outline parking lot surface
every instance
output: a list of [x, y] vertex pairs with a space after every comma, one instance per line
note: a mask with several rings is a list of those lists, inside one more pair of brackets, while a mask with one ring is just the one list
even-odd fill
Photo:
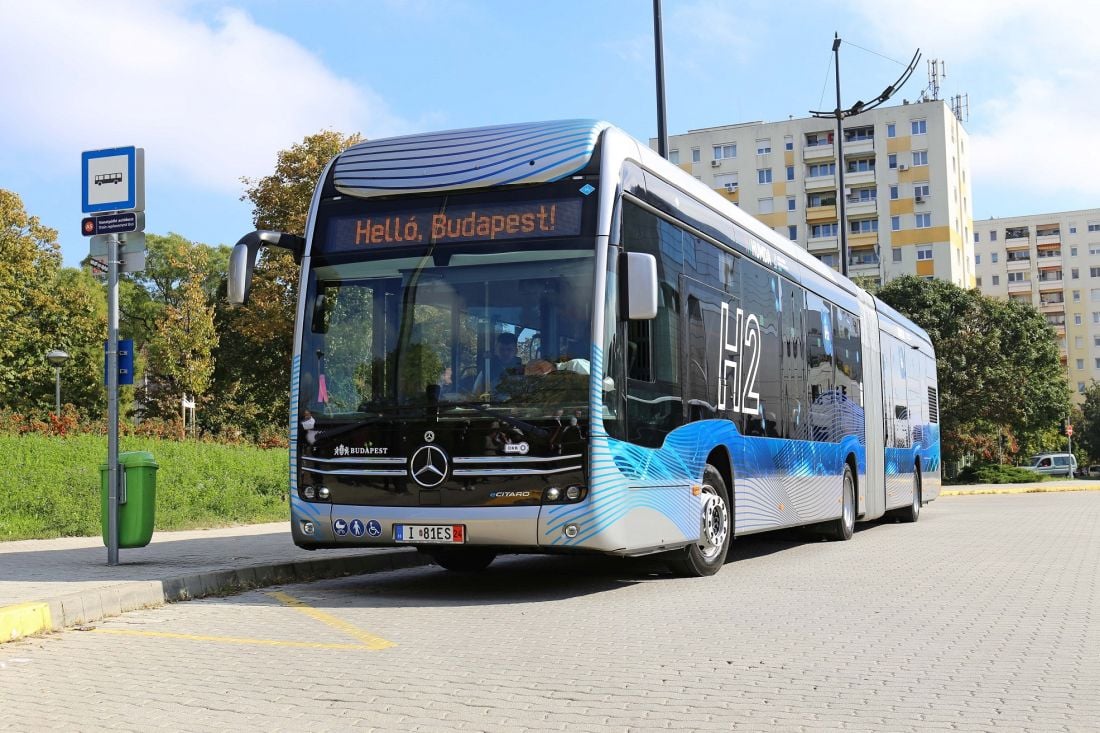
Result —
[[1100, 492], [945, 497], [926, 507], [918, 524], [862, 524], [851, 542], [830, 544], [796, 531], [739, 539], [722, 573], [710, 579], [673, 579], [658, 562], [582, 557], [505, 557], [481, 575], [455, 575], [432, 566], [276, 588], [134, 612], [81, 629], [0, 646], [0, 730], [156, 729], [603, 731], [630, 730], [1100, 730]]

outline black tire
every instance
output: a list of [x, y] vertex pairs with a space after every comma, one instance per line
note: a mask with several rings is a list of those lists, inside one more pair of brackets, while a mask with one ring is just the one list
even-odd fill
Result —
[[729, 492], [720, 473], [714, 466], [706, 464], [703, 477], [703, 492], [708, 498], [708, 505], [701, 518], [700, 541], [669, 553], [667, 564], [674, 574], [685, 577], [704, 577], [714, 575], [724, 565], [732, 536], [732, 516]]
[[922, 502], [922, 485], [920, 472], [915, 467], [913, 482], [913, 500], [908, 506], [893, 510], [892, 514], [899, 522], [908, 523], [913, 523], [918, 521]]
[[840, 517], [824, 525], [825, 534], [828, 539], [835, 541], [847, 541], [853, 536], [855, 521], [855, 479], [850, 465], [846, 461], [844, 471], [842, 487], [842, 513]]
[[441, 547], [423, 550], [431, 557], [434, 563], [450, 571], [468, 573], [484, 571], [495, 559], [498, 553], [492, 551], [478, 548], [460, 547]]

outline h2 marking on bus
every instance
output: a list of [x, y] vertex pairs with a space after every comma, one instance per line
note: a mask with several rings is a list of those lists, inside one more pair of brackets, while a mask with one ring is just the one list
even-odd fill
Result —
[[[732, 411], [755, 415], [759, 413], [759, 394], [754, 388], [760, 359], [761, 333], [758, 316], [751, 313], [747, 314], [740, 308], [736, 309], [731, 330], [730, 304], [723, 302], [721, 306], [720, 330], [721, 346], [718, 386], [718, 411], [727, 410], [727, 397], [732, 397], [732, 403], [729, 407]], [[727, 376], [731, 371], [734, 376], [727, 380]]]

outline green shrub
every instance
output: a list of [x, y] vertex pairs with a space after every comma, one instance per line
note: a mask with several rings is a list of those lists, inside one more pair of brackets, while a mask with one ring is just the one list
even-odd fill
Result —
[[[120, 451], [150, 450], [159, 466], [157, 474], [156, 530], [194, 529], [283, 520], [289, 515], [285, 501], [289, 484], [288, 452], [284, 449], [266, 450], [250, 446], [169, 440], [131, 435], [120, 440]], [[27, 434], [0, 434], [0, 448], [4, 469], [0, 474], [0, 540], [7, 540], [69, 536], [92, 536], [100, 534], [100, 465], [106, 462], [106, 437], [88, 434], [51, 435]]]
[[1033, 483], [1043, 481], [1047, 478], [1026, 468], [989, 463], [991, 464], [974, 464], [963, 469], [955, 479], [955, 483], [964, 484], [974, 484], [985, 483], [996, 484], [1019, 483]]

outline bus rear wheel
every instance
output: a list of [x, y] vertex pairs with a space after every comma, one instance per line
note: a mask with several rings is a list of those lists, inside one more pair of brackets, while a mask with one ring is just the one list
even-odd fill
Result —
[[467, 573], [484, 571], [495, 559], [498, 553], [489, 550], [474, 548], [437, 547], [424, 550], [432, 559], [434, 563], [450, 571]]
[[902, 523], [912, 523], [918, 521], [922, 504], [921, 487], [921, 476], [919, 470], [915, 469], [913, 479], [913, 498], [911, 502], [908, 506], [897, 509], [892, 512], [892, 516]]
[[704, 471], [702, 493], [703, 505], [699, 541], [669, 554], [668, 565], [674, 574], [686, 577], [703, 577], [715, 575], [725, 562], [732, 535], [732, 530], [729, 493], [720, 473], [713, 465], [707, 464]]

